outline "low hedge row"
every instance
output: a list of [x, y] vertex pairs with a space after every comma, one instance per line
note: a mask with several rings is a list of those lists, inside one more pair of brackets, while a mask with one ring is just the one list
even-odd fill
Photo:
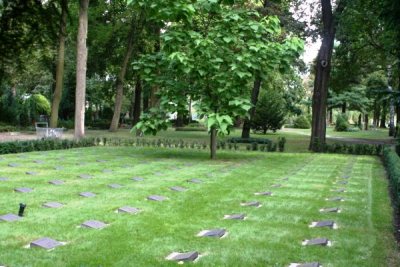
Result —
[[235, 137], [233, 138], [229, 138], [227, 141], [231, 143], [237, 143], [254, 144], [252, 143], [261, 144], [268, 144], [273, 142], [269, 139], [263, 138], [245, 138]]
[[400, 202], [400, 158], [397, 154], [396, 152], [389, 148], [385, 148], [383, 152], [383, 158], [384, 164], [386, 168], [393, 194], [394, 201], [397, 206]]
[[0, 154], [23, 153], [23, 152], [40, 151], [55, 150], [66, 149], [95, 146], [99, 144], [96, 143], [96, 138], [84, 138], [79, 140], [55, 139], [32, 140], [28, 141], [20, 141], [4, 142], [0, 142]]
[[316, 143], [317, 150], [318, 152], [323, 153], [332, 153], [343, 154], [366, 155], [374, 155], [381, 156], [383, 151], [383, 145], [379, 144], [345, 144], [341, 143], [325, 144], [320, 144]]
[[176, 126], [175, 131], [195, 131], [206, 132], [207, 130], [207, 128], [203, 127], [177, 127]]

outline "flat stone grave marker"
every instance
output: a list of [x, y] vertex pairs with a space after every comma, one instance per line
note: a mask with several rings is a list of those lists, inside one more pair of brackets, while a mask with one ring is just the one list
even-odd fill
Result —
[[42, 160], [35, 160], [32, 162], [39, 164], [41, 164], [46, 163]]
[[202, 237], [215, 237], [219, 238], [223, 237], [226, 233], [226, 230], [224, 229], [211, 229], [209, 230], [203, 230], [198, 233], [197, 236]]
[[116, 211], [119, 213], [128, 213], [135, 214], [141, 211], [140, 210], [140, 209], [133, 207], [127, 206], [125, 206], [120, 208]]
[[147, 197], [148, 200], [155, 201], [164, 201], [168, 199], [167, 197], [156, 195], [151, 195]]
[[302, 245], [314, 245], [327, 246], [329, 244], [329, 240], [326, 238], [314, 238], [316, 239], [306, 240], [302, 243], [304, 244]]
[[320, 263], [318, 262], [311, 262], [309, 263], [292, 263], [288, 266], [291, 267], [321, 267]]
[[340, 197], [331, 197], [333, 198], [329, 198], [326, 200], [331, 201], [344, 201], [344, 198]]
[[33, 189], [24, 187], [20, 188], [15, 188], [14, 191], [20, 193], [28, 193], [32, 191], [33, 191]]
[[65, 168], [61, 166], [55, 166], [54, 169], [57, 170], [62, 170]]
[[13, 222], [21, 219], [22, 218], [14, 214], [7, 214], [5, 215], [0, 216], [0, 221]]
[[103, 173], [111, 173], [114, 172], [110, 169], [105, 169], [104, 168]]
[[58, 202], [46, 202], [48, 203], [44, 203], [43, 206], [43, 207], [50, 208], [59, 208], [63, 207], [63, 204], [62, 204]]
[[270, 196], [272, 195], [272, 192], [268, 191], [264, 192], [258, 192], [254, 193], [255, 195]]
[[120, 188], [123, 186], [119, 184], [109, 184], [108, 186], [111, 188], [116, 189]]
[[348, 175], [343, 175], [342, 178], [345, 179], [349, 179], [351, 177]]
[[107, 160], [99, 159], [97, 160], [96, 161], [96, 162], [103, 163], [107, 162]]
[[231, 214], [229, 215], [224, 215], [224, 219], [235, 220], [244, 220], [246, 216], [246, 214]]
[[28, 175], [37, 175], [37, 172], [32, 171], [31, 171], [24, 172]]
[[11, 167], [18, 167], [21, 165], [17, 163], [9, 163], [8, 166]]
[[153, 174], [157, 176], [160, 176], [164, 174], [160, 172], [159, 172], [154, 172]]
[[141, 181], [145, 180], [141, 177], [134, 177], [132, 178], [131, 179], [131, 180], [136, 181]]
[[335, 208], [326, 208], [320, 209], [320, 212], [332, 212], [339, 213], [341, 210], [339, 208], [333, 207]]
[[348, 182], [346, 181], [340, 181], [338, 182], [337, 183], [337, 184], [344, 185], [348, 184]]
[[103, 222], [95, 220], [88, 220], [90, 221], [86, 221], [80, 225], [83, 227], [95, 229], [101, 229], [107, 226], [107, 224]]
[[93, 176], [88, 174], [82, 174], [77, 177], [79, 177], [83, 179], [89, 179], [93, 178]]
[[270, 187], [277, 188], [282, 187], [282, 184], [274, 184]]
[[55, 185], [60, 185], [64, 184], [64, 181], [60, 180], [53, 180], [49, 181], [50, 184]]
[[76, 164], [82, 166], [87, 165], [87, 163], [85, 162], [80, 162]]
[[199, 179], [193, 178], [194, 179], [187, 180], [187, 182], [199, 184], [199, 183], [203, 183], [203, 181]]
[[0, 181], [7, 181], [10, 180], [6, 177], [0, 177]]
[[179, 192], [183, 192], [187, 190], [186, 188], [178, 186], [172, 186], [174, 187], [170, 187], [170, 190]]
[[91, 192], [83, 192], [79, 194], [80, 196], [85, 197], [91, 198], [89, 197], [94, 197], [97, 195]]
[[261, 207], [261, 203], [257, 201], [252, 201], [248, 202], [245, 202], [241, 203], [241, 206], [256, 207]]
[[283, 181], [288, 181], [290, 179], [286, 177], [281, 179]]
[[340, 188], [332, 190], [333, 192], [342, 193], [346, 192], [346, 189], [344, 188]]
[[314, 227], [317, 228], [321, 227], [336, 228], [336, 225], [334, 221], [330, 220], [326, 220], [322, 221], [312, 222], [310, 225], [310, 227]]
[[46, 237], [39, 239], [34, 241], [30, 243], [30, 248], [37, 247], [42, 248], [48, 250], [53, 249], [56, 247], [63, 245], [64, 244], [60, 242], [50, 238]]
[[172, 260], [176, 261], [181, 262], [195, 261], [199, 256], [199, 253], [196, 251], [193, 251], [189, 252], [181, 253], [177, 252], [173, 252], [165, 258], [168, 260]]

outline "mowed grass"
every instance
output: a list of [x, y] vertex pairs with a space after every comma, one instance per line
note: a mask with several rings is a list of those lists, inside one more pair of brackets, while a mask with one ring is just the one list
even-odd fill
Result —
[[[200, 266], [287, 266], [292, 262], [306, 262], [317, 261], [326, 266], [400, 266], [399, 255], [393, 235], [392, 212], [388, 195], [388, 185], [380, 159], [375, 157], [339, 155], [241, 152], [218, 152], [218, 160], [210, 161], [206, 151], [118, 147], [98, 147], [70, 150], [16, 154], [0, 156], [0, 177], [8, 177], [9, 181], [0, 181], [0, 215], [17, 212], [20, 201], [27, 204], [26, 215], [22, 220], [15, 222], [0, 222], [0, 265], [11, 266], [176, 266], [175, 262], [164, 260], [171, 252], [199, 251], [203, 256], [194, 264]], [[42, 237], [48, 237], [68, 243], [51, 251], [24, 248], [32, 241]], [[222, 227], [228, 231], [228, 235], [221, 239], [196, 237], [198, 231]], [[302, 240], [324, 236], [333, 242], [331, 247], [302, 247]], [[335, 220], [339, 229], [323, 229], [309, 228], [310, 222], [320, 220]], [[110, 225], [102, 230], [87, 229], [78, 226], [86, 220], [99, 220]], [[117, 208], [128, 206], [140, 208], [141, 212], [135, 215], [116, 213]], [[224, 214], [245, 213], [248, 218], [243, 221], [223, 220]], [[49, 201], [63, 202], [64, 207], [57, 209], [43, 208], [42, 204]], [[145, 200], [148, 195], [162, 195], [170, 198], [162, 203]], [[340, 207], [342, 213], [320, 214], [319, 208]], [[239, 204], [246, 201], [261, 201], [262, 207], [244, 207]], [[34, 191], [26, 194], [16, 193], [12, 190], [18, 187], [32, 187]], [[93, 198], [84, 198], [77, 195], [85, 190], [98, 194]], [[170, 186], [183, 186], [189, 190], [183, 192], [170, 191]], [[342, 202], [328, 202], [326, 198], [340, 196], [346, 199]], [[65, 180], [65, 184], [57, 186], [48, 184], [53, 179]], [[255, 196], [254, 192], [273, 191], [273, 196]], [[198, 184], [187, 183], [190, 178], [200, 178], [204, 183]], [[347, 185], [337, 185], [346, 175], [350, 176]], [[113, 189], [107, 186], [113, 183], [121, 184], [123, 188]], [[92, 174], [92, 179], [78, 178], [79, 174]], [[346, 187], [347, 192], [337, 193], [330, 190]], [[142, 177], [144, 181], [132, 182], [131, 177]], [[26, 171], [36, 171], [38, 175], [26, 175]], [[9, 167], [8, 163], [19, 163], [19, 167]], [[63, 170], [56, 170], [55, 166], [62, 166]], [[283, 184], [278, 189], [273, 184]], [[44, 163], [34, 163], [39, 159]]]

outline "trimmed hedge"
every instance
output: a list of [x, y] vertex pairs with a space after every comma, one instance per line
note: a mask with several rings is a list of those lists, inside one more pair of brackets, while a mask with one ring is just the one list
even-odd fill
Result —
[[400, 159], [396, 152], [389, 148], [385, 148], [383, 154], [383, 159], [388, 175], [393, 194], [393, 198], [396, 205], [400, 204]]
[[203, 132], [207, 131], [207, 128], [203, 127], [177, 127], [176, 126], [175, 131], [199, 131]]
[[269, 139], [263, 138], [246, 138], [234, 137], [236, 138], [231, 138], [226, 141], [228, 142], [233, 143], [237, 143], [254, 144], [252, 143], [261, 144], [269, 144], [273, 142]]
[[374, 145], [376, 144], [344, 144], [340, 143], [328, 144], [324, 144], [316, 143], [317, 152], [324, 153], [350, 154], [359, 155], [372, 155], [381, 156], [383, 152], [383, 148], [384, 146], [380, 144]]
[[0, 142], [0, 154], [23, 153], [23, 152], [40, 151], [55, 150], [76, 148], [83, 147], [89, 147], [99, 145], [96, 142], [96, 138], [84, 138], [78, 141], [74, 140], [60, 139], [46, 139], [40, 140], [20, 141], [4, 142]]

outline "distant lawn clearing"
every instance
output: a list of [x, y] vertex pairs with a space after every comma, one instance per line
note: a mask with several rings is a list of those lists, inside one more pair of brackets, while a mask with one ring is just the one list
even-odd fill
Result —
[[[400, 262], [393, 235], [392, 212], [387, 191], [387, 182], [382, 164], [378, 158], [365, 156], [310, 154], [230, 152], [218, 151], [218, 161], [209, 161], [207, 151], [118, 147], [97, 147], [81, 149], [8, 155], [0, 156], [0, 177], [7, 178], [0, 181], [0, 216], [11, 213], [17, 214], [20, 201], [27, 204], [24, 218], [14, 222], [0, 222], [0, 265], [11, 266], [176, 266], [176, 262], [168, 261], [164, 258], [172, 252], [198, 251], [202, 255], [195, 264], [201, 266], [287, 266], [291, 263], [319, 262], [324, 266], [399, 266]], [[50, 251], [39, 248], [25, 248], [29, 243], [44, 236], [67, 243]], [[228, 233], [222, 238], [196, 236], [201, 230], [224, 228]], [[333, 246], [303, 246], [301, 242], [314, 238], [328, 238]], [[89, 220], [98, 220], [108, 224], [104, 229], [96, 230], [77, 226]], [[311, 223], [325, 220], [333, 220], [337, 229], [308, 227]], [[129, 206], [141, 209], [138, 214], [116, 213], [117, 208]], [[246, 220], [224, 220], [224, 215], [246, 213]], [[160, 202], [146, 200], [149, 195], [165, 196], [167, 200]], [[46, 202], [60, 202], [64, 207], [56, 208], [41, 207]], [[341, 213], [321, 213], [320, 208], [341, 208]], [[31, 193], [18, 193], [13, 190], [22, 187], [33, 188]], [[240, 203], [259, 201], [262, 207], [244, 206]], [[97, 196], [87, 198], [78, 195], [83, 192], [92, 192]], [[174, 185], [188, 189], [182, 192], [170, 190]], [[52, 180], [63, 180], [63, 185], [53, 185], [48, 183]], [[255, 195], [255, 192], [272, 192], [272, 196]], [[342, 197], [345, 201], [327, 201], [333, 197]], [[186, 181], [195, 178], [203, 183], [191, 183]], [[91, 175], [90, 179], [79, 178], [82, 174]], [[333, 192], [341, 187], [347, 191], [343, 192]], [[37, 172], [29, 176], [26, 172]]]

